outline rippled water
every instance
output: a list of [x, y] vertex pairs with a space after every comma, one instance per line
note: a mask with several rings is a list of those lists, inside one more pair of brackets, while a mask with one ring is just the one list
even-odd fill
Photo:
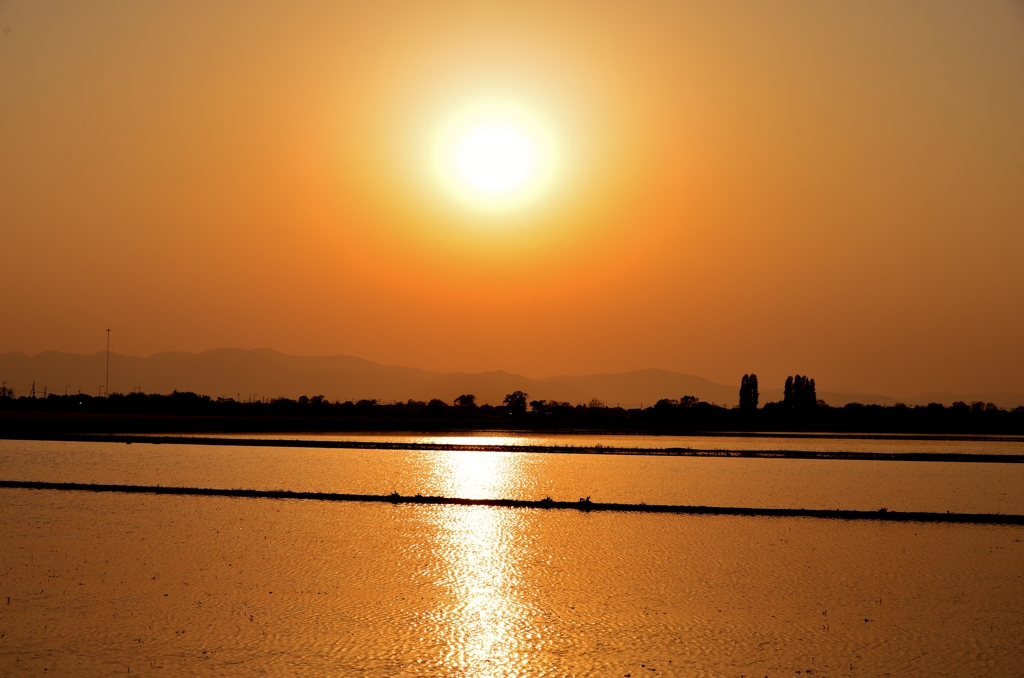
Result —
[[[633, 514], [194, 497], [154, 496], [0, 489], [0, 675], [96, 676], [125, 673], [149, 675], [578, 676], [785, 676], [1024, 675], [1024, 529], [1016, 527]], [[434, 452], [0, 441], [0, 477], [9, 479], [438, 494], [472, 497], [543, 497], [706, 504], [986, 511], [1021, 512], [1022, 465], [647, 457], [479, 452]]]
[[0, 441], [0, 465], [4, 479], [61, 482], [77, 482], [333, 492], [366, 494], [439, 495], [448, 497], [575, 500], [588, 496], [600, 502], [791, 508], [963, 512], [1024, 514], [1024, 464], [667, 457], [447, 451], [415, 451], [131, 444], [29, 441]]
[[88, 676], [130, 672], [143, 675], [592, 676], [791, 676], [799, 671], [827, 676], [934, 675], [1022, 675], [1024, 530], [987, 526], [918, 525], [782, 519], [596, 514], [502, 509], [338, 504], [292, 501], [103, 495], [6, 489], [0, 493], [4, 521], [0, 595], [0, 673]]

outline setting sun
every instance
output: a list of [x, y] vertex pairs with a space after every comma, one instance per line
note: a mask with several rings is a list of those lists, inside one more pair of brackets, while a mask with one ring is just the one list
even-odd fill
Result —
[[515, 189], [528, 180], [535, 164], [534, 151], [527, 138], [517, 129], [498, 123], [491, 123], [473, 129], [462, 139], [458, 154], [458, 166], [463, 178], [474, 188], [488, 194], [502, 194]]
[[525, 205], [550, 188], [557, 170], [559, 153], [551, 125], [534, 107], [504, 95], [478, 98], [454, 107], [444, 113], [434, 144], [433, 154], [434, 172], [450, 195], [465, 206], [486, 211], [505, 210]]

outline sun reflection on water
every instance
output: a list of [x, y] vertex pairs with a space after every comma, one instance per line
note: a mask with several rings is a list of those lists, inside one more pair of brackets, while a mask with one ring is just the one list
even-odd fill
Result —
[[444, 488], [444, 495], [449, 497], [470, 498], [500, 497], [505, 495], [507, 490], [511, 491], [518, 473], [519, 460], [502, 452], [472, 452], [450, 451], [438, 455], [435, 470], [439, 486]]
[[[448, 589], [452, 605], [447, 618], [449, 655], [445, 660], [446, 669], [459, 675], [489, 677], [517, 675], [525, 668], [526, 657], [520, 652], [520, 640], [526, 630], [523, 605], [517, 598], [518, 578], [516, 543], [522, 529], [519, 511], [497, 510], [486, 507], [452, 507], [440, 510], [437, 515], [439, 544], [446, 567], [444, 586]], [[469, 497], [500, 496], [516, 475], [517, 461], [513, 456], [495, 453], [450, 452], [437, 457], [436, 472], [447, 496]]]

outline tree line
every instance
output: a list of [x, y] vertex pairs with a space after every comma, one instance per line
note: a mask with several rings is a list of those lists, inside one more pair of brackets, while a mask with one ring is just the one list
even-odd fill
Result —
[[[797, 374], [786, 378], [783, 391], [784, 397], [780, 403], [768, 403], [765, 407], [782, 407], [792, 409], [804, 409], [825, 406], [824, 402], [817, 399], [816, 392], [815, 379]], [[742, 376], [739, 394], [739, 408], [745, 411], [756, 410], [759, 402], [758, 379], [756, 374], [746, 374]]]
[[385, 428], [411, 430], [432, 428], [461, 429], [514, 428], [529, 429], [562, 428], [629, 432], [742, 431], [775, 430], [909, 432], [1024, 432], [1024, 406], [1008, 411], [990, 403], [955, 403], [949, 407], [935, 403], [924, 406], [851, 404], [834, 408], [817, 399], [814, 380], [800, 374], [785, 379], [783, 400], [759, 406], [758, 379], [750, 373], [741, 380], [739, 407], [722, 407], [687, 394], [677, 399], [662, 399], [645, 408], [610, 407], [597, 400], [577, 404], [554, 400], [532, 399], [523, 391], [508, 393], [500, 405], [478, 404], [474, 394], [462, 394], [450, 402], [439, 399], [384, 402], [373, 399], [339, 402], [320, 395], [244, 401], [182, 392], [169, 394], [115, 393], [107, 397], [50, 394], [45, 399], [0, 395], [0, 435], [63, 418], [69, 427], [93, 420], [96, 428], [133, 425], [138, 430], [185, 430], [192, 426], [238, 430], [328, 430]]

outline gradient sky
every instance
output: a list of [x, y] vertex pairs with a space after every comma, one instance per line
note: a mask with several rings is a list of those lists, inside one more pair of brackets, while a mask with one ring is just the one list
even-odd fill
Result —
[[[1024, 4], [1017, 2], [571, 2], [247, 2], [0, 2], [0, 350], [96, 352], [109, 326], [120, 353], [266, 346], [297, 355], [348, 353], [381, 362], [442, 370], [509, 370], [533, 377], [659, 367], [732, 383], [751, 370], [772, 386], [791, 373], [811, 374], [822, 385], [904, 396], [938, 389], [1024, 391]], [[539, 198], [515, 209], [480, 211], [454, 201], [424, 165], [424, 149], [459, 105], [483, 93], [518, 101], [542, 119], [562, 153], [558, 175]]]

